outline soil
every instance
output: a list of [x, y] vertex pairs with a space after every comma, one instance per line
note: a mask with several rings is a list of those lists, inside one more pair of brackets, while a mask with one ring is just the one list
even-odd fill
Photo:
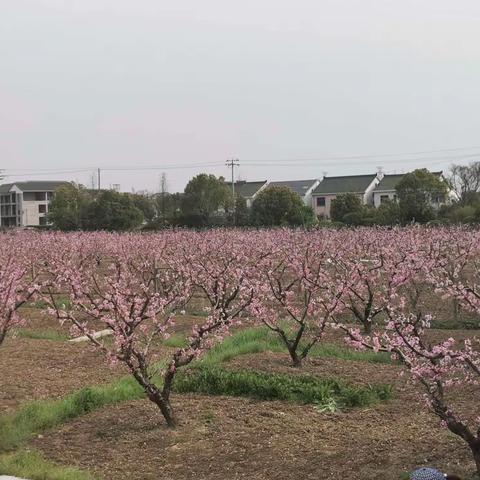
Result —
[[[74, 465], [97, 474], [105, 480], [138, 478], [143, 480], [238, 479], [270, 480], [347, 478], [355, 480], [398, 479], [402, 473], [419, 466], [432, 466], [465, 477], [474, 469], [470, 453], [463, 442], [439, 426], [438, 420], [419, 406], [419, 396], [401, 375], [398, 366], [325, 358], [309, 359], [301, 370], [290, 366], [287, 354], [267, 352], [234, 358], [226, 367], [343, 378], [355, 384], [395, 383], [394, 400], [369, 407], [334, 413], [321, 413], [313, 407], [279, 402], [264, 402], [238, 398], [191, 395], [174, 395], [173, 404], [181, 423], [176, 430], [167, 429], [157, 407], [147, 400], [140, 400], [102, 408], [31, 440], [29, 446], [39, 450], [49, 459], [65, 465]], [[87, 344], [70, 344], [63, 342], [10, 337], [2, 346], [0, 358], [0, 410], [11, 409], [31, 399], [59, 397], [84, 386], [108, 382], [125, 371], [109, 369], [102, 356]], [[473, 336], [479, 332], [442, 330], [431, 334], [437, 338]], [[178, 317], [178, 332], [187, 332], [198, 317], [187, 316]], [[36, 328], [54, 328], [54, 321], [45, 318], [34, 323]], [[466, 404], [473, 392], [458, 393], [459, 403]], [[336, 332], [324, 341], [341, 341], [342, 333]]]
[[[111, 382], [117, 377], [126, 374], [127, 370], [121, 366], [109, 367], [106, 363], [104, 355], [92, 347], [88, 342], [73, 344], [63, 341], [58, 341], [34, 339], [11, 335], [4, 342], [1, 347], [0, 364], [0, 412], [11, 410], [26, 402], [45, 398], [54, 399], [83, 387]], [[24, 315], [29, 317], [26, 328], [37, 331], [54, 330], [68, 336], [68, 327], [60, 325], [57, 320], [43, 313], [38, 309], [32, 308], [23, 310]], [[181, 315], [176, 318], [175, 332], [179, 335], [186, 335], [191, 329], [193, 324], [202, 322], [205, 318], [186, 315]]]
[[123, 373], [120, 369], [113, 370], [106, 365], [103, 355], [88, 345], [70, 344], [66, 342], [20, 338], [8, 338], [1, 347], [0, 362], [0, 412], [12, 409], [28, 401], [46, 398], [52, 399], [60, 397], [74, 390], [87, 386], [110, 382], [114, 377]]
[[330, 414], [320, 413], [311, 406], [302, 406], [279, 402], [262, 402], [236, 398], [183, 395], [174, 397], [173, 404], [182, 423], [175, 431], [167, 429], [156, 407], [146, 400], [131, 402], [99, 410], [66, 425], [56, 432], [35, 440], [30, 444], [51, 460], [78, 466], [96, 473], [106, 480], [140, 478], [146, 480], [226, 479], [289, 480], [294, 478], [311, 479], [345, 478], [357, 480], [378, 479], [398, 479], [401, 473], [419, 466], [433, 465], [446, 471], [464, 475], [473, 469], [469, 453], [462, 443], [438, 425], [430, 415], [401, 398], [372, 408]]
[[181, 423], [175, 431], [167, 429], [156, 407], [146, 400], [131, 402], [99, 410], [62, 427], [59, 431], [45, 434], [30, 445], [40, 450], [51, 460], [78, 466], [96, 473], [106, 480], [135, 478], [150, 479], [240, 479], [245, 478], [262, 480], [299, 478], [308, 479], [347, 478], [362, 480], [398, 479], [400, 474], [420, 466], [432, 465], [458, 475], [466, 475], [474, 470], [469, 451], [459, 439], [440, 427], [437, 420], [419, 405], [420, 397], [400, 374], [399, 366], [321, 358], [308, 361], [302, 369], [290, 367], [288, 355], [267, 352], [238, 357], [227, 364], [227, 368], [256, 370], [340, 377], [357, 384], [396, 383], [394, 400], [365, 408], [333, 413], [320, 413], [314, 407], [278, 402], [264, 402], [238, 398], [191, 395], [174, 395], [173, 404]]

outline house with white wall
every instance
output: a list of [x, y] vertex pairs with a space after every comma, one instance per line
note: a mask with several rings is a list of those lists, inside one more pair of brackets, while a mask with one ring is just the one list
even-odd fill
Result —
[[306, 206], [311, 206], [312, 202], [312, 194], [316, 187], [319, 185], [320, 181], [319, 179], [311, 179], [307, 180], [301, 180], [283, 181], [279, 181], [269, 182], [267, 186], [280, 187], [287, 187], [299, 195], [302, 200]]
[[[377, 208], [382, 204], [391, 201], [397, 202], [397, 196], [396, 187], [406, 174], [393, 174], [391, 175], [384, 175], [380, 182], [375, 188], [373, 192], [373, 205]], [[450, 195], [438, 194], [433, 200], [432, 205], [434, 208], [438, 208], [449, 201]], [[438, 171], [436, 172], [430, 172], [445, 181], [442, 171]]]
[[373, 191], [380, 182], [382, 176], [381, 172], [376, 174], [328, 177], [326, 175], [319, 183], [312, 193], [312, 207], [318, 218], [330, 219], [331, 205], [332, 201], [338, 196], [343, 194], [350, 193], [358, 195], [364, 205], [373, 205]]
[[50, 202], [53, 197], [54, 191], [60, 186], [67, 184], [67, 182], [61, 181], [26, 181], [0, 185], [0, 227], [16, 227], [41, 226], [47, 224], [47, 216]]
[[[249, 182], [242, 180], [240, 180], [234, 183], [235, 193], [241, 197], [245, 198], [248, 209], [252, 206], [253, 201], [258, 194], [267, 186], [267, 180], [254, 182]], [[231, 182], [226, 184], [231, 188]]]

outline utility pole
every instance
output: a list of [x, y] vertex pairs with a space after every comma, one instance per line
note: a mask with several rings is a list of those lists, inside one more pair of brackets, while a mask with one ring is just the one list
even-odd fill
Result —
[[101, 171], [99, 167], [97, 170], [97, 177], [98, 187], [98, 191], [100, 191], [101, 187]]
[[234, 174], [234, 170], [235, 166], [239, 166], [240, 164], [239, 159], [235, 159], [231, 159], [226, 161], [226, 166], [230, 167], [231, 169], [231, 177], [232, 191], [232, 195], [234, 201], [235, 199], [235, 191]]
[[233, 211], [233, 224], [235, 225], [236, 221], [235, 220], [236, 213], [235, 196], [235, 189], [234, 174], [234, 170], [235, 166], [239, 166], [240, 164], [239, 159], [232, 158], [232, 159], [226, 161], [226, 166], [230, 167], [231, 169], [231, 181], [232, 189]]

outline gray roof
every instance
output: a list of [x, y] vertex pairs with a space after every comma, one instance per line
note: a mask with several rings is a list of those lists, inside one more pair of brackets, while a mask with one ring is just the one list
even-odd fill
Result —
[[284, 186], [288, 187], [300, 196], [305, 196], [306, 192], [313, 187], [317, 179], [311, 179], [307, 180], [283, 181], [269, 182], [269, 186], [279, 187]]
[[6, 184], [0, 185], [0, 193], [8, 193], [14, 185], [15, 186], [24, 192], [46, 192], [53, 191], [60, 186], [70, 183], [65, 181], [25, 181], [23, 182], [17, 182]]
[[[396, 190], [397, 185], [406, 174], [393, 174], [391, 175], [384, 175], [383, 179], [379, 183], [374, 190], [374, 192], [383, 191], [392, 191]], [[433, 174], [440, 177], [443, 173], [441, 170], [436, 172], [430, 172]]]
[[368, 175], [340, 176], [334, 177], [324, 177], [313, 193], [314, 195], [323, 194], [359, 193], [364, 193], [370, 184], [373, 182], [377, 175], [375, 174], [370, 174]]
[[[239, 181], [235, 182], [235, 193], [245, 198], [250, 198], [254, 196], [267, 182], [266, 180], [262, 181], [252, 182], [243, 181]], [[231, 187], [231, 181], [226, 183]]]

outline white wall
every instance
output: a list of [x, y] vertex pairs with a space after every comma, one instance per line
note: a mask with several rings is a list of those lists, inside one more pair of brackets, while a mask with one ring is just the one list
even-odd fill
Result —
[[390, 201], [394, 201], [396, 196], [396, 192], [395, 190], [391, 190], [391, 191], [378, 192], [374, 192], [373, 195], [373, 203], [375, 208], [378, 208], [381, 204], [381, 197], [388, 194], [388, 198]]

